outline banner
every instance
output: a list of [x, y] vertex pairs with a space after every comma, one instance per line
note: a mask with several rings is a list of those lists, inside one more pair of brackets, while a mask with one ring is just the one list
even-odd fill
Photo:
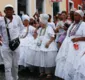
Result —
[[62, 2], [62, 0], [51, 0], [51, 2]]

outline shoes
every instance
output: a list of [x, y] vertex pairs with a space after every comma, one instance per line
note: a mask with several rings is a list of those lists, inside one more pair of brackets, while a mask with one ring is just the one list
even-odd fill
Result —
[[51, 73], [50, 75], [49, 73], [46, 77], [47, 79], [51, 79], [52, 77]]

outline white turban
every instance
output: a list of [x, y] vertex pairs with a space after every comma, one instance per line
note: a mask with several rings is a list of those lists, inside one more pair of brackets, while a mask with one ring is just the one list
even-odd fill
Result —
[[42, 24], [47, 24], [48, 22], [49, 17], [48, 14], [40, 14], [40, 22], [44, 23]]
[[30, 21], [30, 17], [27, 15], [22, 15], [22, 21], [26, 20]]
[[77, 10], [74, 12], [78, 13], [82, 18], [84, 15], [84, 14], [82, 10]]

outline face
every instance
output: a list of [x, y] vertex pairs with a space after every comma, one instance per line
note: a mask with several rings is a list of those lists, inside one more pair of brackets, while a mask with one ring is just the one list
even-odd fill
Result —
[[44, 25], [41, 21], [40, 24], [40, 26], [43, 28], [45, 28], [45, 23]]
[[13, 15], [14, 13], [14, 12], [13, 8], [9, 7], [7, 9], [6, 7], [4, 11], [7, 17], [9, 17]]
[[24, 19], [23, 24], [25, 27], [29, 25], [29, 21], [28, 20], [25, 20]]
[[81, 20], [81, 16], [77, 13], [75, 11], [74, 16], [74, 18], [75, 22], [79, 22]]
[[66, 19], [67, 17], [68, 16], [64, 13], [62, 13], [62, 19]]

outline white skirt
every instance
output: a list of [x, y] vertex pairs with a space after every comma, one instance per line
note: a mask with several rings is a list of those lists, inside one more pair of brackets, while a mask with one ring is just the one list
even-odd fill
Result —
[[57, 55], [57, 51], [51, 51], [53, 52], [49, 51], [50, 52], [37, 51], [30, 49], [29, 48], [30, 53], [28, 53], [27, 57], [26, 55], [27, 59], [26, 57], [26, 63], [30, 65], [41, 67], [54, 67], [56, 63], [55, 64], [55, 59]]
[[2, 47], [0, 45], [0, 64], [5, 64], [3, 63], [2, 52]]

